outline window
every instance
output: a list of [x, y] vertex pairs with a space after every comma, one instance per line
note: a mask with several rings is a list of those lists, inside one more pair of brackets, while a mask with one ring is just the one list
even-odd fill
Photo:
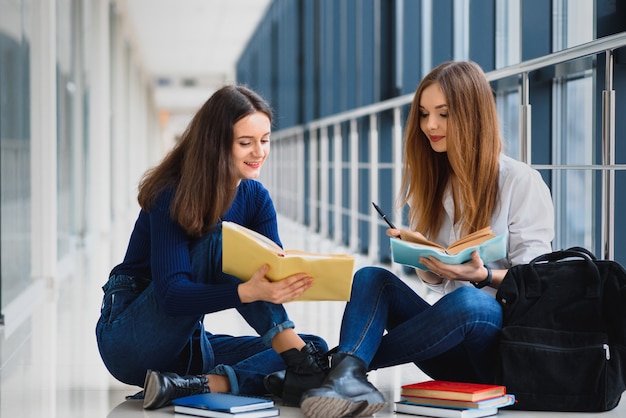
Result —
[[[587, 58], [557, 66], [553, 89], [553, 136], [556, 141], [552, 144], [554, 165], [590, 165], [594, 163], [593, 122], [594, 107], [592, 59]], [[601, 173], [586, 169], [554, 170], [553, 194], [555, 202], [556, 228], [558, 234], [554, 243], [555, 248], [564, 248], [574, 245], [582, 245], [597, 253], [594, 245], [595, 239], [594, 223], [597, 201], [594, 196], [598, 195], [594, 174]], [[561, 0], [553, 3], [553, 50], [558, 51], [593, 40], [594, 26], [593, 2], [584, 0]]]

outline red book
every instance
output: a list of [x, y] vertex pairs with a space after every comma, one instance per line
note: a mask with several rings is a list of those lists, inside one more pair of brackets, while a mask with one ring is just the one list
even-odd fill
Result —
[[404, 396], [408, 396], [469, 401], [474, 402], [505, 395], [507, 387], [499, 385], [479, 384], [475, 383], [457, 382], [434, 380], [411, 384], [403, 385], [401, 393]]

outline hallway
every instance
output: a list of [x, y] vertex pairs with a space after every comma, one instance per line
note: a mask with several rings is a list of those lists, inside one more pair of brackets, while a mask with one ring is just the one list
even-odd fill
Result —
[[[30, 291], [21, 309], [25, 316], [20, 326], [12, 328], [10, 323], [0, 330], [5, 335], [0, 346], [2, 358], [0, 404], [0, 416], [4, 418], [77, 418], [81, 417], [98, 418], [165, 417], [174, 415], [172, 406], [153, 411], [144, 411], [140, 401], [125, 401], [125, 396], [133, 394], [140, 389], [119, 383], [108, 374], [99, 357], [94, 332], [102, 293], [100, 287], [111, 267], [123, 253], [128, 233], [123, 231], [120, 239], [89, 246], [92, 257], [85, 254], [75, 261], [71, 274], [55, 283]], [[336, 344], [343, 305], [339, 302], [300, 303], [288, 304], [288, 309], [300, 331], [321, 334], [331, 346]], [[399, 399], [399, 385], [427, 378], [411, 364], [370, 373], [370, 380], [391, 400]], [[319, 239], [287, 219], [280, 219], [281, 236], [286, 248], [295, 248], [321, 252], [343, 252], [332, 243]], [[211, 330], [236, 334], [248, 333], [250, 328], [231, 311], [209, 316]], [[526, 417], [570, 416], [574, 414], [521, 412], [505, 411], [499, 415]], [[626, 417], [626, 401], [616, 409], [600, 416], [607, 418]], [[281, 417], [303, 417], [299, 409], [281, 407]], [[395, 416], [391, 406], [375, 416], [382, 418]], [[594, 416], [599, 414], [575, 414], [578, 417]], [[357, 267], [366, 263], [366, 260], [357, 260]]]

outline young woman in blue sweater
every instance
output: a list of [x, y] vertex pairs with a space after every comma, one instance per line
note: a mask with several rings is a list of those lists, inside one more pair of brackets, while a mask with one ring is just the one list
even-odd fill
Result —
[[[212, 95], [195, 115], [178, 143], [161, 163], [147, 172], [140, 183], [138, 198], [141, 209], [133, 230], [123, 262], [113, 268], [105, 285], [101, 314], [96, 329], [98, 347], [105, 365], [113, 376], [124, 383], [143, 387], [144, 409], [154, 409], [168, 404], [177, 397], [204, 392], [226, 392], [254, 395], [265, 394], [263, 378], [270, 373], [286, 369], [284, 401], [297, 403], [303, 390], [325, 377], [319, 354], [327, 350], [326, 342], [317, 336], [297, 334], [282, 304], [298, 297], [311, 286], [312, 279], [304, 274], [297, 274], [273, 283], [264, 277], [267, 268], [263, 265], [247, 282], [223, 273], [221, 267], [221, 221], [232, 221], [261, 233], [280, 245], [275, 209], [268, 191], [256, 180], [269, 153], [272, 112], [270, 106], [254, 92], [242, 86], [225, 86]], [[215, 335], [203, 327], [211, 319], [204, 315], [235, 307], [259, 336]]]

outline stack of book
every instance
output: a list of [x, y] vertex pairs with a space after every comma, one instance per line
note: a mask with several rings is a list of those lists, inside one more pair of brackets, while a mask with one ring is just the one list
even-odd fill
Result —
[[269, 399], [223, 393], [205, 393], [179, 398], [173, 401], [175, 413], [197, 416], [215, 418], [227, 418], [231, 417], [242, 418], [259, 418], [279, 416], [280, 410], [274, 406], [274, 402]]
[[511, 405], [515, 402], [515, 396], [511, 394], [506, 394], [506, 386], [432, 380], [418, 383], [403, 385], [401, 389], [401, 400], [395, 403], [395, 412], [433, 417], [452, 418], [463, 418], [484, 417], [496, 415], [500, 408]]

